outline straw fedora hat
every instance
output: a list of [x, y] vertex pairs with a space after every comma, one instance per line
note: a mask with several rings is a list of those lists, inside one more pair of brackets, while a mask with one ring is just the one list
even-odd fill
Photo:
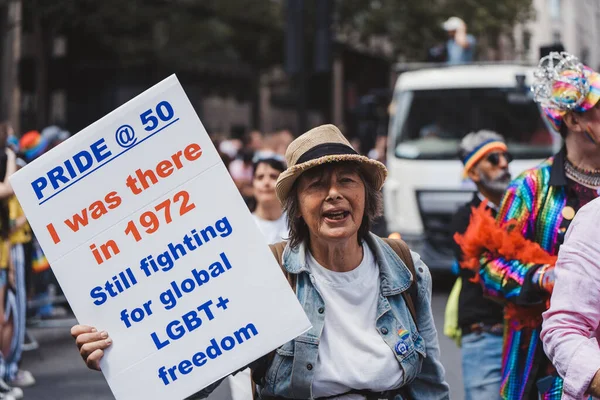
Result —
[[307, 170], [326, 163], [345, 161], [353, 161], [359, 163], [368, 178], [377, 190], [381, 189], [387, 176], [387, 168], [380, 162], [358, 154], [336, 126], [329, 124], [317, 127], [296, 138], [289, 146], [285, 155], [288, 167], [279, 177], [276, 184], [276, 192], [280, 202], [284, 202], [297, 178]]

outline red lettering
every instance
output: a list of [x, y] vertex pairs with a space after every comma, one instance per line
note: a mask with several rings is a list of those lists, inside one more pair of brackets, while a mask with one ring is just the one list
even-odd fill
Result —
[[185, 148], [184, 151], [185, 158], [190, 161], [194, 161], [198, 159], [199, 159], [202, 154], [202, 151], [201, 146], [195, 143], [192, 143]]
[[183, 152], [182, 151], [178, 151], [178, 152], [172, 155], [172, 157], [171, 157], [177, 169], [181, 169], [183, 166], [182, 161], [181, 163], [181, 158], [183, 154]]
[[138, 195], [150, 187], [158, 183], [158, 180], [166, 178], [173, 174], [176, 170], [183, 169], [185, 161], [196, 161], [202, 156], [202, 149], [200, 145], [196, 143], [191, 143], [184, 148], [184, 150], [180, 150], [171, 155], [170, 158], [159, 161], [153, 169], [142, 171], [140, 168], [126, 178], [126, 185], [134, 195]]
[[46, 227], [53, 240], [55, 244], [58, 244], [60, 241], [60, 239], [52, 223], [50, 223]]
[[77, 213], [72, 216], [72, 220], [68, 219], [64, 221], [67, 226], [74, 232], [77, 232], [83, 225], [83, 227], [87, 226], [88, 222], [88, 220], [87, 209], [82, 209], [81, 214], [77, 214]]
[[173, 166], [171, 162], [167, 160], [165, 160], [160, 162], [157, 166], [156, 171], [159, 177], [164, 178], [168, 177], [174, 170], [173, 171]]

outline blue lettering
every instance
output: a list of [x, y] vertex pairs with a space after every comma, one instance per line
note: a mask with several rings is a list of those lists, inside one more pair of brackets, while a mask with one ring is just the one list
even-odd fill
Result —
[[108, 148], [103, 137], [101, 139], [91, 145], [90, 147], [96, 159], [99, 164], [101, 162], [112, 155], [112, 153]]
[[63, 183], [68, 183], [69, 179], [64, 176], [64, 171], [62, 167], [63, 166], [57, 166], [48, 172], [48, 176], [53, 187], [56, 189], [60, 186], [59, 181]]
[[165, 342], [161, 342], [156, 333], [157, 332], [153, 332], [151, 335], [152, 339], [158, 351], [159, 350], [165, 347], [170, 344], [170, 341], [168, 340], [163, 341]]
[[192, 366], [192, 362], [188, 360], [184, 360], [179, 364], [178, 368], [179, 372], [184, 375], [188, 374], [192, 371], [193, 367]]
[[200, 367], [206, 363], [207, 361], [206, 355], [202, 352], [196, 352], [192, 358], [193, 364], [198, 367]]
[[214, 359], [223, 354], [217, 343], [215, 339], [214, 338], [210, 340], [211, 345], [209, 346], [208, 347], [206, 352], [208, 356], [210, 359]]
[[71, 178], [75, 178], [76, 177], [76, 173], [71, 163], [71, 160], [66, 160], [65, 162], [65, 166]]
[[[208, 360], [218, 358], [225, 352], [233, 350], [236, 346], [241, 344], [259, 334], [253, 323], [249, 323], [244, 327], [242, 327], [230, 335], [225, 336], [219, 340], [215, 338], [210, 339], [208, 346], [205, 350], [194, 353], [190, 360], [188, 357], [171, 366], [161, 366], [158, 370], [158, 376], [164, 385], [168, 385], [172, 382], [176, 382], [181, 375], [186, 375], [192, 372], [195, 367], [200, 367], [206, 364]], [[153, 334], [153, 339], [155, 338], [155, 334]]]
[[[82, 173], [88, 170], [93, 164], [93, 159], [89, 152], [85, 151], [82, 151], [78, 153], [73, 157], [74, 162], [78, 169], [80, 173]], [[86, 164], [85, 165], [82, 161], [82, 157], [86, 162]]]
[[228, 351], [234, 348], [235, 346], [235, 340], [230, 336], [225, 336], [221, 341], [221, 347], [226, 351]]
[[95, 305], [99, 306], [105, 303], [107, 299], [107, 296], [105, 292], [104, 294], [103, 288], [99, 286], [97, 286], [91, 290], [90, 295], [93, 299], [97, 299], [93, 301]]
[[179, 320], [176, 320], [171, 322], [167, 325], [166, 330], [167, 334], [171, 339], [176, 340], [182, 337], [186, 333], [185, 328], [181, 325]]
[[38, 200], [42, 200], [46, 196], [45, 189], [51, 185], [56, 190], [67, 185], [71, 180], [77, 180], [77, 177], [93, 169], [95, 163], [98, 164], [110, 158], [112, 154], [107, 145], [103, 137], [91, 145], [89, 149], [80, 151], [70, 158], [49, 170], [45, 175], [38, 178], [31, 182], [31, 186], [35, 193]]
[[193, 310], [182, 316], [182, 319], [187, 328], [188, 332], [191, 332], [196, 329], [202, 325], [202, 321], [198, 316], [197, 311]]
[[48, 183], [46, 178], [44, 177], [40, 177], [31, 183], [31, 185], [38, 199], [42, 199], [43, 195], [42, 192], [44, 188], [46, 188]]

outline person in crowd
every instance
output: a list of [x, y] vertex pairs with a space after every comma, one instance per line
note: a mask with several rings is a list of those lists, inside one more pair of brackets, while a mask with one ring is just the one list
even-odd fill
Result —
[[[31, 279], [30, 285], [35, 287], [34, 293], [29, 295], [40, 305], [34, 312], [36, 317], [45, 318], [61, 318], [67, 316], [67, 311], [63, 306], [53, 304], [55, 292], [60, 289], [55, 277], [34, 235], [32, 233], [32, 242], [33, 252], [31, 261], [33, 273]], [[20, 139], [18, 145], [19, 153], [25, 163], [29, 163], [42, 155], [52, 147], [58, 144], [67, 137], [68, 133], [52, 126], [48, 129], [44, 130], [46, 134], [43, 137], [39, 132], [34, 130], [26, 132]]]
[[233, 139], [229, 138], [224, 135], [216, 135], [215, 140], [215, 145], [219, 144], [217, 148], [219, 153], [226, 157], [226, 165], [229, 169], [229, 163], [236, 158], [238, 153], [242, 147], [242, 142], [238, 139]]
[[236, 159], [229, 164], [229, 171], [240, 192], [246, 201], [248, 203], [253, 195], [252, 183], [253, 175], [253, 162], [252, 162], [255, 152], [262, 148], [264, 140], [261, 132], [254, 130], [243, 136], [243, 146], [238, 153]]
[[32, 130], [27, 132], [22, 135], [19, 141], [19, 146], [23, 157], [26, 162], [30, 162], [43, 154], [47, 150], [50, 143], [48, 137], [42, 137], [40, 133], [36, 130]]
[[[463, 379], [466, 400], [491, 400], [500, 398], [501, 367], [502, 361], [503, 310], [502, 305], [495, 301], [485, 298], [480, 284], [471, 281], [475, 273], [470, 269], [460, 269], [459, 276], [461, 287], [458, 298], [458, 319], [457, 324], [461, 333], [461, 348]], [[495, 216], [504, 193], [510, 183], [511, 177], [508, 167], [512, 158], [502, 136], [492, 131], [482, 130], [465, 135], [459, 146], [459, 156], [464, 165], [463, 176], [471, 179], [477, 185], [477, 191], [469, 202], [458, 209], [450, 224], [450, 231], [454, 234], [464, 234], [469, 224], [472, 210], [484, 203], [486, 208]], [[454, 250], [456, 259], [459, 263], [463, 258], [463, 253], [459, 245], [455, 241]]]
[[244, 148], [250, 149], [252, 152], [256, 152], [264, 147], [264, 136], [261, 131], [256, 130], [252, 130], [245, 135], [243, 142]]
[[467, 33], [467, 26], [463, 20], [454, 16], [444, 22], [443, 27], [449, 37], [446, 43], [446, 48], [447, 62], [450, 64], [459, 64], [472, 62], [474, 58], [476, 44], [476, 40], [474, 36]]
[[288, 147], [294, 139], [294, 136], [289, 129], [283, 129], [278, 131], [274, 135], [274, 142], [273, 151], [281, 156], [285, 156], [286, 151]]
[[[10, 256], [14, 273], [14, 305], [15, 309], [12, 317], [14, 330], [9, 352], [5, 354], [6, 362], [6, 370], [3, 376], [10, 385], [20, 387], [28, 387], [35, 384], [35, 379], [30, 372], [19, 368], [24, 344], [26, 326], [27, 306], [27, 295], [26, 272], [30, 267], [27, 263], [31, 261], [32, 249], [32, 232], [24, 213], [15, 195], [8, 198], [9, 224], [10, 233], [9, 237], [10, 247]], [[26, 249], [31, 252], [26, 254]]]
[[461, 241], [461, 247], [467, 259], [464, 263], [477, 271], [485, 292], [506, 302], [505, 314], [506, 320], [501, 392], [503, 398], [512, 400], [529, 399], [561, 399], [564, 383], [543, 351], [540, 335], [543, 313], [548, 307], [548, 300], [553, 289], [556, 257], [568, 227], [579, 209], [599, 195], [600, 183], [600, 76], [571, 54], [554, 52], [540, 60], [535, 76], [533, 88], [535, 99], [541, 105], [544, 115], [564, 139], [565, 146], [555, 155], [538, 166], [523, 173], [510, 184], [503, 199], [496, 225], [483, 210], [478, 209]]
[[17, 310], [16, 305], [15, 288], [16, 288], [14, 264], [11, 255], [9, 236], [10, 232], [10, 224], [8, 200], [14, 193], [8, 179], [16, 170], [16, 155], [7, 145], [8, 138], [12, 135], [12, 127], [4, 121], [0, 126], [0, 258], [0, 400], [7, 400], [19, 399], [23, 397], [21, 388], [14, 388], [8, 385], [5, 379], [11, 377], [10, 372], [12, 364], [9, 359], [11, 355], [12, 345], [15, 341], [15, 319]]
[[[276, 186], [277, 196], [284, 206], [290, 228], [289, 240], [272, 247], [284, 274], [302, 296], [298, 298], [313, 326], [304, 336], [312, 339], [293, 340], [283, 345], [281, 350], [259, 359], [251, 365], [259, 397], [304, 399], [336, 397], [341, 399], [368, 398], [437, 400], [450, 398], [440, 359], [438, 340], [431, 309], [431, 275], [418, 254], [409, 252], [402, 241], [383, 240], [369, 232], [371, 221], [381, 210], [381, 188], [388, 172], [382, 163], [358, 155], [335, 125], [325, 125], [313, 129], [296, 139], [286, 151], [287, 169], [279, 176]], [[71, 332], [88, 367], [98, 369], [103, 352], [111, 343], [107, 333], [89, 326], [75, 325]], [[212, 385], [191, 398], [204, 398], [217, 385]]]
[[387, 146], [387, 136], [379, 135], [376, 140], [375, 145], [368, 153], [368, 157], [376, 160], [386, 164]]
[[241, 194], [247, 203], [249, 202], [253, 195], [252, 181], [253, 173], [253, 167], [252, 163], [254, 152], [248, 148], [242, 148], [238, 154], [237, 158], [229, 164], [229, 172]]
[[564, 381], [563, 400], [578, 400], [587, 399], [589, 395], [600, 399], [600, 345], [598, 339], [600, 335], [600, 264], [600, 249], [598, 245], [600, 234], [600, 200], [596, 199], [580, 209], [568, 230], [559, 254], [555, 269], [555, 283], [551, 298], [549, 310], [543, 314], [544, 321], [541, 335], [546, 353]]
[[40, 135], [41, 139], [47, 144], [46, 152], [57, 146], [68, 139], [71, 135], [69, 132], [55, 125], [50, 125], [41, 130]]
[[285, 169], [285, 159], [280, 155], [270, 151], [260, 151], [255, 154], [253, 162], [253, 189], [256, 205], [252, 214], [261, 231], [270, 245], [279, 242], [288, 238], [288, 227], [287, 218], [276, 195], [275, 188], [276, 183], [279, 176]]

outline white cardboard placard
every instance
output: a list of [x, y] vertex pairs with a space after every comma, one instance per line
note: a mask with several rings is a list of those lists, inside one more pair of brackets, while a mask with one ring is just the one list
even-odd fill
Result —
[[114, 343], [102, 359], [102, 370], [116, 399], [184, 398], [249, 363], [309, 329], [310, 324], [176, 77], [171, 76], [104, 117], [13, 175], [10, 180], [33, 229], [79, 322], [109, 332]]

